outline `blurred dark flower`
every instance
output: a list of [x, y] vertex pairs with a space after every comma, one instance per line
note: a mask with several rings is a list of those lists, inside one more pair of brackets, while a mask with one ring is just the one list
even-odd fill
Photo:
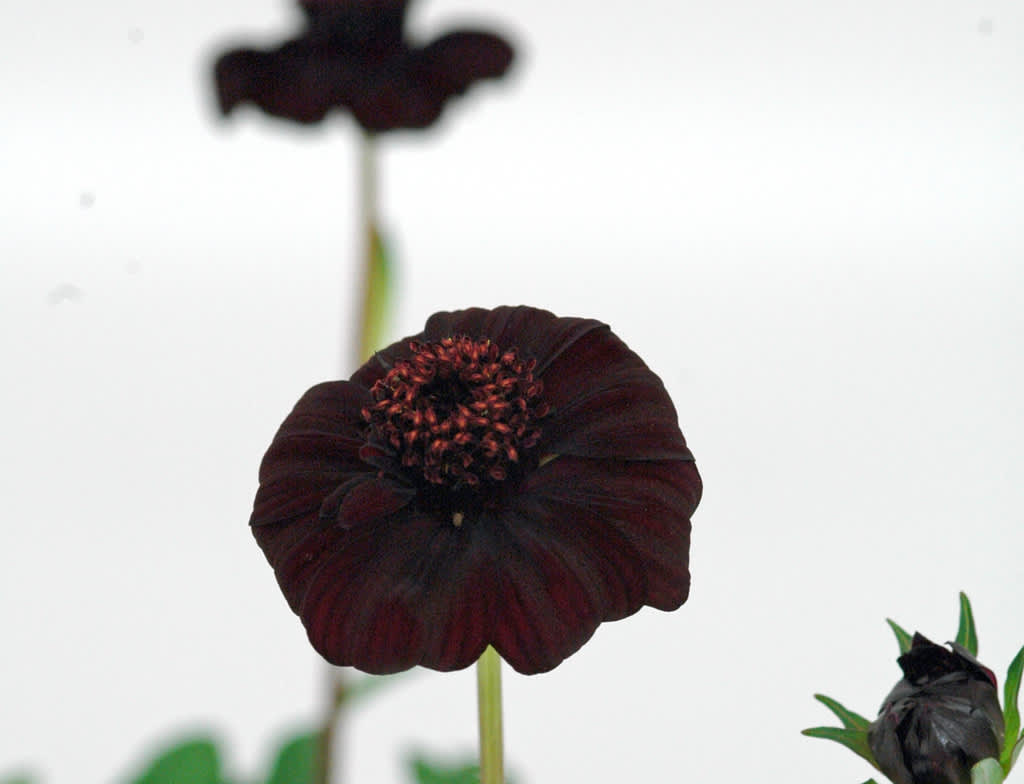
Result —
[[878, 717], [868, 730], [868, 742], [879, 768], [896, 784], [971, 784], [971, 767], [984, 758], [999, 758], [1004, 734], [1004, 720], [998, 699], [995, 674], [979, 663], [963, 646], [952, 643], [952, 652], [916, 633], [909, 651], [897, 659], [904, 675], [886, 698]]
[[384, 674], [420, 665], [444, 671], [468, 667], [490, 643], [512, 667], [525, 674], [547, 671], [580, 648], [602, 622], [624, 618], [645, 605], [673, 611], [687, 599], [690, 521], [701, 495], [701, 480], [677, 423], [677, 414], [659, 378], [603, 324], [526, 307], [505, 307], [434, 314], [422, 333], [381, 350], [348, 380], [324, 383], [309, 389], [283, 423], [263, 461], [251, 525], [291, 608], [301, 617], [313, 646], [330, 662]]
[[298, 0], [307, 22], [298, 36], [269, 51], [247, 48], [233, 49], [220, 56], [215, 65], [215, 78], [220, 107], [225, 115], [240, 103], [252, 102], [269, 114], [305, 124], [320, 122], [332, 107], [348, 110], [366, 131], [378, 132], [401, 128], [424, 128], [436, 122], [448, 98], [462, 93], [477, 80], [502, 76], [513, 60], [512, 46], [492, 33], [463, 30], [450, 32], [422, 47], [410, 44], [404, 37], [404, 21], [408, 0]]

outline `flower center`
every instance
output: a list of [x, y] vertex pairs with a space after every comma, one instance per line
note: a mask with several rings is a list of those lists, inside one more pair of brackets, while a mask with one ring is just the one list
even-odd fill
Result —
[[410, 342], [411, 358], [395, 362], [395, 366], [371, 388], [372, 404], [362, 411], [373, 439], [389, 445], [405, 468], [417, 469], [429, 483], [457, 489], [503, 480], [520, 462], [525, 452], [536, 444], [541, 434], [536, 422], [548, 413], [549, 406], [541, 400], [542, 382], [533, 376], [536, 360], [522, 361], [514, 348], [503, 350], [489, 340], [475, 340], [465, 337], [450, 337], [435, 343]]

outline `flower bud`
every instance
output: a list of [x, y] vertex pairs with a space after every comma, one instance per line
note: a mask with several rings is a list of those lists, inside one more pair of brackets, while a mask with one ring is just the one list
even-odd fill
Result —
[[970, 784], [972, 767], [982, 759], [999, 756], [1004, 734], [1004, 725], [996, 688], [996, 679], [992, 671], [982, 665], [962, 646], [952, 643], [952, 651], [933, 643], [919, 634], [915, 634], [909, 651], [897, 659], [904, 675], [886, 698], [878, 716], [868, 731], [869, 744], [880, 770], [896, 784]]

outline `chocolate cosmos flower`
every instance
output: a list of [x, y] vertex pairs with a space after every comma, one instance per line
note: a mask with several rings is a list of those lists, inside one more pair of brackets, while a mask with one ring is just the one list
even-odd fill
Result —
[[332, 107], [348, 110], [365, 130], [377, 132], [401, 128], [424, 128], [436, 122], [448, 97], [462, 93], [478, 79], [498, 77], [505, 73], [513, 58], [512, 46], [498, 36], [481, 31], [453, 31], [420, 48], [404, 40], [403, 27], [408, 0], [298, 0], [307, 22], [300, 35], [269, 51], [247, 48], [235, 49], [220, 56], [215, 65], [215, 78], [221, 111], [226, 114], [239, 104], [250, 101], [269, 114], [306, 124], [321, 122]]
[[645, 605], [673, 611], [687, 599], [690, 520], [701, 496], [701, 480], [677, 423], [677, 414], [659, 378], [603, 324], [526, 307], [505, 307], [434, 314], [422, 333], [383, 349], [346, 381], [324, 383], [309, 389], [282, 424], [263, 460], [251, 525], [291, 608], [301, 617], [313, 645], [329, 662], [386, 674], [418, 665], [450, 671], [472, 664], [490, 643], [513, 668], [525, 674], [548, 671], [581, 647], [602, 622], [624, 618]]
[[879, 716], [868, 731], [868, 742], [880, 769], [896, 784], [970, 784], [972, 767], [982, 759], [999, 757], [1004, 733], [1003, 715], [999, 705], [995, 675], [962, 647], [954, 643], [952, 652], [915, 633], [910, 651], [897, 659], [905, 675], [886, 698]]

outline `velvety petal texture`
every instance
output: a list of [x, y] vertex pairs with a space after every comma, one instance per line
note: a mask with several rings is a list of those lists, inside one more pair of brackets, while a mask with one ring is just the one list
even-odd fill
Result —
[[247, 47], [234, 48], [219, 55], [214, 66], [214, 78], [220, 109], [225, 115], [242, 103], [252, 103], [270, 115], [305, 124], [320, 123], [332, 109], [347, 110], [366, 131], [380, 132], [402, 128], [417, 129], [430, 126], [439, 118], [448, 99], [465, 92], [475, 81], [503, 76], [513, 61], [512, 45], [493, 33], [469, 30], [452, 31], [421, 47], [407, 42], [403, 31], [407, 2], [392, 0], [299, 0], [307, 22], [299, 35], [270, 50]]
[[550, 670], [581, 647], [602, 622], [626, 618], [645, 605], [668, 611], [680, 607], [689, 594], [690, 519], [701, 498], [702, 482], [678, 425], [676, 412], [659, 378], [603, 324], [524, 306], [436, 313], [420, 333], [381, 350], [347, 381], [323, 383], [307, 391], [281, 426], [264, 459], [250, 525], [291, 607], [301, 618], [313, 646], [329, 661], [375, 673], [395, 672], [418, 665], [446, 671], [470, 666], [489, 644], [516, 670], [529, 674]]

